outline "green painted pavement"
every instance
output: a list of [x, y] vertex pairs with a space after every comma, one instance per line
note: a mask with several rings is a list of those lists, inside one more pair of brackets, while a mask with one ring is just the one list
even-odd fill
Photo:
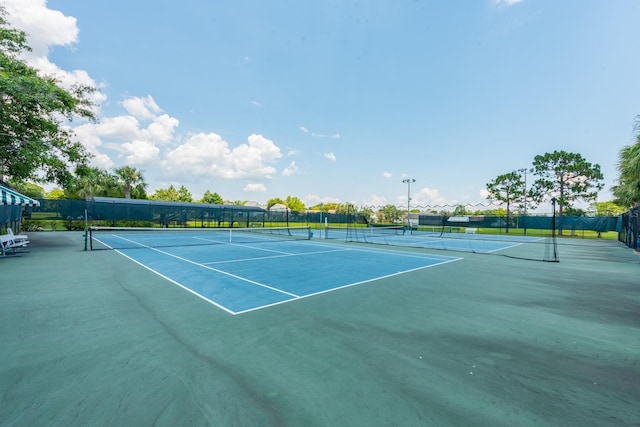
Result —
[[55, 425], [182, 426], [422, 426], [426, 425], [563, 426], [636, 425], [640, 419], [640, 257], [616, 242], [560, 240], [560, 263], [544, 263], [477, 254], [466, 255], [464, 260], [237, 316], [226, 313], [112, 251], [84, 252], [82, 232], [42, 232], [30, 234], [30, 254], [0, 260], [0, 424], [12, 426]]

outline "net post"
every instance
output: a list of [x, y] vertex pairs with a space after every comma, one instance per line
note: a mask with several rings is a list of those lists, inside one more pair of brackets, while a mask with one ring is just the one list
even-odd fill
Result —
[[84, 214], [85, 223], [84, 232], [85, 230], [84, 237], [84, 251], [87, 251], [88, 249], [88, 218], [87, 209], [85, 209]]
[[93, 245], [92, 230], [90, 226], [88, 229], [88, 237], [90, 250], [93, 251]]
[[553, 211], [552, 220], [552, 230], [551, 242], [553, 254], [552, 257], [551, 262], [559, 262], [557, 247], [556, 234], [557, 225], [556, 222], [556, 199], [555, 197], [551, 199]]

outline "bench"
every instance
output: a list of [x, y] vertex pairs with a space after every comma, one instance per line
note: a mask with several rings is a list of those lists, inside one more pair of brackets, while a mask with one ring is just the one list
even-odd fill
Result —
[[7, 228], [7, 235], [17, 244], [22, 243], [27, 244], [29, 243], [28, 236], [23, 234], [14, 234], [12, 228]]
[[466, 234], [476, 234], [477, 232], [477, 228], [466, 228], [465, 231]]
[[25, 248], [30, 242], [27, 240], [19, 239], [21, 240], [15, 240], [14, 235], [5, 234], [0, 236], [0, 250], [1, 248], [0, 256], [2, 258], [10, 256], [7, 251], [11, 248], [13, 256], [18, 255], [15, 250], [18, 248]]

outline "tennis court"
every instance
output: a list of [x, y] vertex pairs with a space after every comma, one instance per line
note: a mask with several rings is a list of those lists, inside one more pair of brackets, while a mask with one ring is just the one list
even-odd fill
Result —
[[548, 237], [499, 234], [476, 234], [461, 232], [446, 232], [441, 229], [429, 231], [408, 230], [401, 226], [392, 226], [390, 227], [355, 227], [351, 228], [343, 227], [333, 227], [326, 229], [323, 235], [326, 239], [337, 239], [349, 242], [366, 243], [380, 246], [380, 245], [439, 250], [448, 253], [458, 252], [463, 253], [492, 254], [527, 260], [558, 262], [557, 246], [555, 237]]
[[383, 245], [400, 246], [465, 252], [484, 253], [491, 253], [505, 250], [526, 244], [541, 243], [546, 239], [539, 237], [519, 236], [507, 235], [491, 235], [456, 233], [436, 231], [428, 232], [407, 230], [403, 227], [372, 227], [370, 228], [330, 228], [326, 233], [327, 238], [338, 239]]
[[[549, 263], [475, 253], [326, 241], [315, 236], [310, 242], [248, 243], [261, 251], [225, 244], [83, 251], [83, 232], [32, 232], [29, 254], [0, 260], [0, 356], [0, 424], [14, 426], [48, 425], [191, 426], [462, 426], [634, 426], [640, 418], [640, 256], [617, 241], [559, 239], [560, 262]], [[120, 253], [159, 263], [199, 263], [225, 272], [215, 274], [215, 281], [237, 273], [244, 280], [228, 282], [236, 287], [247, 279], [262, 282], [266, 276], [279, 275], [291, 293], [303, 295], [307, 280], [315, 283], [307, 291], [321, 293], [233, 316]], [[344, 270], [381, 269], [388, 255], [396, 267], [370, 275], [379, 278], [360, 285], [333, 289], [368, 277], [352, 277]], [[432, 264], [431, 256], [462, 260]], [[331, 279], [334, 284], [324, 287], [316, 275]], [[301, 243], [295, 254], [264, 253], [266, 249], [289, 253]], [[209, 269], [197, 266], [186, 268], [192, 273]], [[329, 261], [317, 262], [317, 251]]]
[[311, 241], [309, 228], [247, 229], [176, 229], [105, 229], [93, 234], [92, 248], [99, 243], [118, 252], [186, 290], [232, 314], [238, 314], [331, 291], [417, 270], [459, 260], [459, 257], [443, 256], [361, 248]]

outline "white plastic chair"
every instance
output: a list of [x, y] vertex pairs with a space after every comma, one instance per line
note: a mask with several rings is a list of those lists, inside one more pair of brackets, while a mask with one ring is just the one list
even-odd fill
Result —
[[[12, 236], [16, 236], [14, 235], [5, 234], [0, 236], [0, 250], [1, 248], [0, 256], [2, 258], [10, 256], [19, 256], [19, 253], [16, 253], [16, 249], [21, 248], [26, 248], [30, 241], [21, 239], [16, 241]], [[13, 251], [11, 255], [6, 252], [9, 250]]]
[[19, 235], [14, 234], [11, 228], [7, 228], [7, 235], [11, 237], [14, 241], [16, 243], [24, 243], [28, 244], [29, 243], [28, 236], [23, 234], [17, 234]]

